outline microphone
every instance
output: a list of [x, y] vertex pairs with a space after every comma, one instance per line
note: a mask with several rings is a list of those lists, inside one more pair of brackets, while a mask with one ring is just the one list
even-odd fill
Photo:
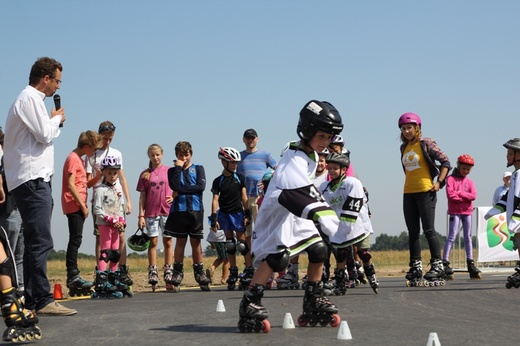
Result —
[[[55, 94], [53, 97], [55, 106], [56, 111], [57, 110], [61, 108], [61, 98], [59, 94]], [[59, 127], [63, 127], [63, 123], [60, 123]]]

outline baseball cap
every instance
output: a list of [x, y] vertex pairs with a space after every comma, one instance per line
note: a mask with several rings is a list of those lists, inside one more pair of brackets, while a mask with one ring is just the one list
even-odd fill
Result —
[[504, 178], [509, 177], [513, 174], [511, 172], [508, 171], [504, 172], [503, 177]]
[[254, 129], [250, 128], [252, 129], [248, 129], [244, 132], [243, 137], [256, 137], [254, 138], [258, 137], [258, 134], [257, 133]]

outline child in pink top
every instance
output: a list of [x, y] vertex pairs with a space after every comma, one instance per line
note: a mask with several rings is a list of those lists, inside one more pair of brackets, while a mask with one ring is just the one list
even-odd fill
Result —
[[449, 266], [449, 258], [461, 221], [462, 225], [467, 260], [468, 270], [472, 279], [480, 279], [480, 271], [474, 266], [472, 243], [472, 232], [471, 228], [472, 224], [473, 202], [476, 198], [477, 193], [473, 181], [467, 177], [474, 165], [474, 159], [469, 155], [465, 154], [458, 157], [457, 166], [452, 173], [446, 180], [446, 190], [448, 201], [449, 227], [449, 234], [444, 249], [443, 263], [446, 275], [453, 279], [453, 270]]

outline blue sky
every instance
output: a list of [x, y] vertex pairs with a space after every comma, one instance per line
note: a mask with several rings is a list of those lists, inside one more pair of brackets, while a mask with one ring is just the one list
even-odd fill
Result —
[[[27, 83], [31, 65], [40, 56], [52, 56], [64, 65], [60, 94], [67, 118], [62, 134], [55, 141], [55, 161], [53, 233], [56, 250], [65, 249], [68, 238], [66, 218], [61, 211], [60, 198], [62, 165], [69, 152], [75, 148], [79, 132], [97, 128], [100, 121], [111, 120], [118, 127], [112, 146], [122, 151], [135, 212], [129, 216], [128, 235], [137, 229], [138, 194], [135, 190], [139, 173], [148, 165], [146, 150], [151, 143], [159, 143], [165, 150], [164, 163], [170, 165], [174, 157], [174, 145], [181, 140], [189, 140], [194, 148], [194, 162], [205, 165], [208, 184], [222, 171], [216, 154], [220, 145], [243, 149], [242, 136], [244, 130], [251, 127], [259, 131], [259, 147], [272, 152], [277, 158], [285, 142], [297, 138], [295, 129], [300, 108], [310, 99], [328, 100], [339, 109], [345, 125], [343, 134], [359, 177], [369, 190], [375, 236], [382, 233], [396, 235], [406, 230], [401, 209], [404, 176], [400, 164], [398, 118], [403, 112], [416, 112], [423, 118], [423, 135], [435, 139], [454, 165], [459, 154], [467, 153], [475, 157], [476, 165], [470, 175], [479, 191], [475, 206], [488, 206], [506, 168], [504, 142], [520, 135], [518, 125], [518, 82], [520, 78], [519, 23], [520, 2], [516, 1], [229, 1], [22, 1], [2, 1], [0, 6], [1, 50], [0, 77], [0, 125], [4, 126], [8, 108]], [[436, 226], [439, 233], [446, 233], [446, 197], [443, 189], [439, 195]], [[86, 220], [82, 253], [94, 252], [91, 220]], [[210, 209], [209, 185], [205, 193], [206, 209]], [[47, 99], [48, 109], [53, 108], [52, 99]]]

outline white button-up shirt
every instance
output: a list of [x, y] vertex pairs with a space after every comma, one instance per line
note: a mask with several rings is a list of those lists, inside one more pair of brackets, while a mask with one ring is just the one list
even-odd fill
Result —
[[11, 191], [25, 182], [39, 178], [49, 181], [54, 172], [54, 148], [52, 140], [60, 135], [59, 124], [62, 116], [49, 117], [44, 102], [45, 94], [28, 85], [19, 95], [9, 110], [6, 122], [4, 144], [4, 163], [7, 187]]

